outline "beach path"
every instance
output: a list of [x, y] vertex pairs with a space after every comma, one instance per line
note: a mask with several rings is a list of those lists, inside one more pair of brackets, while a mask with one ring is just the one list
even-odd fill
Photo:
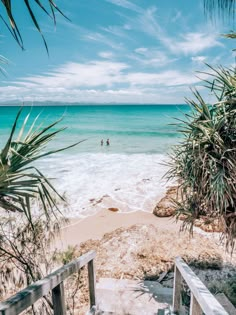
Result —
[[137, 211], [129, 213], [124, 213], [114, 212], [107, 210], [103, 210], [95, 215], [79, 220], [74, 219], [66, 226], [62, 228], [61, 233], [62, 247], [65, 248], [69, 245], [74, 246], [86, 241], [90, 239], [100, 239], [105, 235], [103, 234], [109, 233], [119, 228], [127, 228], [133, 225], [140, 224], [149, 225], [151, 224], [158, 228], [159, 231], [173, 231], [178, 232], [181, 226], [181, 222], [176, 223], [174, 218], [159, 218], [151, 213], [142, 211]]

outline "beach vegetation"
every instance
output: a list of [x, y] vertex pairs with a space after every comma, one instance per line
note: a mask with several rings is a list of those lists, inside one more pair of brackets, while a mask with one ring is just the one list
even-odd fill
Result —
[[212, 281], [209, 285], [209, 287], [208, 287], [211, 293], [215, 295], [219, 293], [224, 293], [233, 305], [236, 306], [236, 276], [233, 275], [221, 281]]
[[[50, 17], [54, 24], [56, 24], [56, 12], [68, 19], [56, 4], [55, 1], [51, 0], [42, 1], [40, 0], [18, 0], [21, 4], [22, 10], [26, 10], [30, 17], [33, 24], [37, 31], [41, 34], [45, 47], [48, 53], [48, 48], [47, 43], [40, 27], [40, 25], [36, 15], [36, 12], [40, 11]], [[24, 50], [24, 44], [22, 36], [19, 25], [15, 17], [15, 13], [16, 9], [11, 0], [1, 0], [1, 4], [3, 8], [2, 12], [0, 15], [0, 17], [3, 23], [7, 28], [9, 32], [20, 47]]]
[[[72, 147], [78, 144], [78, 142], [66, 147], [54, 149], [47, 149], [47, 147], [54, 138], [66, 128], [57, 128], [60, 119], [48, 125], [44, 125], [38, 116], [32, 120], [29, 113], [21, 121], [22, 109], [17, 114], [17, 115], [6, 143], [0, 153], [0, 279], [1, 283], [0, 294], [0, 298], [5, 298], [22, 288], [40, 279], [50, 272], [55, 264], [55, 252], [50, 245], [59, 232], [61, 224], [65, 224], [66, 220], [61, 214], [59, 204], [66, 204], [66, 200], [57, 191], [49, 179], [36, 166], [35, 162], [51, 155]], [[46, 296], [40, 305], [40, 309], [43, 309], [47, 314], [51, 304], [50, 300]]]
[[[226, 17], [230, 22], [230, 20], [234, 22], [235, 16], [235, 8], [236, 0], [204, 0], [204, 7], [205, 13], [211, 20], [215, 20], [216, 18], [217, 17], [224, 21], [225, 21]], [[236, 32], [234, 31], [229, 31], [231, 32], [222, 35], [223, 37], [231, 39], [235, 39], [236, 37]]]
[[[59, 120], [49, 125], [44, 125], [39, 116], [32, 120], [29, 113], [22, 121], [22, 108], [17, 114], [8, 138], [0, 153], [0, 280], [1, 284], [0, 293], [0, 299], [4, 299], [15, 293], [22, 288], [42, 278], [54, 268], [56, 263], [53, 258], [56, 253], [49, 247], [59, 232], [60, 226], [67, 221], [61, 214], [58, 204], [66, 204], [65, 198], [59, 194], [51, 182], [40, 170], [36, 165], [37, 161], [74, 146], [80, 142], [64, 148], [46, 150], [49, 143], [66, 128], [58, 128]], [[33, 25], [41, 35], [48, 54], [48, 46], [40, 26], [36, 13], [42, 12], [49, 16], [55, 25], [57, 12], [66, 18], [54, 1], [22, 0], [19, 5], [29, 14]], [[23, 37], [16, 17], [16, 6], [9, 0], [2, 0], [1, 20], [19, 46], [24, 49]], [[47, 314], [51, 313], [52, 307], [50, 297], [44, 297], [38, 306], [32, 306], [32, 313]], [[9, 62], [5, 57], [0, 56], [0, 71], [5, 74], [4, 66]]]
[[209, 72], [203, 74], [209, 77], [203, 81], [209, 91], [214, 94], [216, 100], [214, 104], [210, 105], [206, 102], [197, 90], [193, 90], [194, 99], [186, 99], [191, 108], [191, 113], [186, 114], [184, 120], [179, 123], [179, 130], [183, 138], [179, 145], [174, 148], [171, 156], [170, 169], [167, 176], [170, 178], [177, 178], [179, 181], [178, 193], [182, 201], [175, 202], [176, 216], [178, 218], [184, 214], [183, 228], [188, 228], [192, 231], [195, 220], [202, 216], [210, 218], [220, 218], [223, 230], [223, 235], [226, 239], [226, 245], [233, 249], [236, 237], [236, 124], [236, 77], [234, 68], [228, 69], [222, 67], [214, 68], [209, 65]]
[[79, 251], [77, 245], [74, 246], [70, 245], [64, 250], [56, 252], [53, 258], [56, 262], [62, 263], [64, 265], [68, 264], [70, 262], [75, 259], [79, 256]]
[[235, 8], [236, 0], [204, 0], [204, 6], [205, 12], [211, 16], [218, 14], [219, 17], [223, 18], [227, 16], [227, 17], [234, 18], [234, 14], [235, 14], [234, 10]]
[[38, 115], [27, 128], [27, 125], [30, 115], [28, 114], [25, 118], [18, 133], [17, 137], [15, 137], [17, 126], [22, 110], [20, 110], [17, 115], [9, 136], [4, 147], [0, 153], [0, 207], [7, 211], [23, 213], [31, 225], [32, 221], [31, 204], [31, 199], [38, 200], [42, 206], [46, 219], [50, 219], [49, 213], [56, 217], [55, 210], [59, 210], [55, 201], [54, 195], [64, 202], [64, 199], [57, 191], [43, 173], [31, 163], [38, 160], [72, 147], [78, 144], [78, 142], [69, 146], [53, 150], [44, 151], [49, 142], [55, 138], [55, 137], [66, 128], [55, 129], [60, 121], [56, 121], [49, 125], [45, 126], [37, 126]]

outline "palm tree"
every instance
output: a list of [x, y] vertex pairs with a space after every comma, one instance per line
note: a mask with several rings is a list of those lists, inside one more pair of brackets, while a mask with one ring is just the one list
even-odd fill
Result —
[[[35, 27], [41, 35], [45, 46], [48, 53], [48, 49], [46, 41], [41, 31], [41, 29], [35, 14], [35, 4], [46, 14], [51, 17], [54, 23], [56, 23], [56, 19], [55, 12], [58, 12], [66, 18], [62, 11], [59, 9], [53, 0], [46, 0], [46, 4], [43, 4], [41, 0], [17, 0], [22, 2], [22, 7], [26, 7], [27, 10]], [[20, 29], [16, 20], [15, 21], [11, 0], [1, 0], [1, 3], [4, 8], [5, 16], [0, 13], [0, 17], [3, 22], [13, 37], [22, 49], [24, 49], [23, 39], [21, 35]]]
[[226, 245], [230, 246], [233, 250], [236, 239], [236, 180], [236, 88], [235, 69], [226, 69], [222, 67], [215, 69], [209, 65], [211, 72], [208, 73], [208, 79], [204, 81], [205, 85], [215, 96], [217, 101], [211, 106], [204, 100], [198, 91], [194, 91], [194, 99], [187, 99], [187, 103], [191, 106], [192, 113], [186, 115], [186, 119], [180, 123], [180, 131], [182, 134], [182, 142], [175, 147], [171, 159], [169, 174], [170, 178], [178, 178], [180, 183], [179, 192], [182, 198], [181, 202], [176, 202], [176, 214], [178, 218], [183, 213], [185, 217], [184, 226], [192, 229], [194, 221], [202, 216], [211, 220], [219, 217], [223, 224], [223, 233], [227, 241]]
[[[235, 14], [235, 8], [236, 0], [204, 0], [204, 9], [206, 14], [209, 15], [211, 19], [215, 18], [216, 15], [223, 20], [227, 17], [228, 18], [233, 20], [234, 22]], [[227, 38], [234, 39], [236, 38], [236, 32], [232, 31], [230, 33], [224, 34], [222, 35]]]
[[[67, 149], [63, 148], [46, 151], [46, 145], [60, 132], [65, 128], [56, 129], [60, 120], [46, 126], [41, 125], [37, 126], [38, 116], [30, 125], [29, 122], [30, 115], [28, 114], [21, 125], [18, 135], [16, 135], [22, 110], [20, 110], [17, 115], [8, 139], [2, 150], [0, 150], [0, 271], [0, 278], [9, 281], [9, 269], [12, 273], [15, 269], [20, 275], [20, 279], [16, 280], [17, 286], [13, 285], [14, 289], [19, 285], [25, 285], [37, 280], [43, 276], [44, 271], [47, 272], [51, 265], [50, 261], [51, 255], [45, 255], [52, 237], [58, 230], [60, 223], [57, 219], [59, 212], [57, 205], [57, 199], [64, 200], [47, 178], [34, 164], [34, 161], [55, 153]], [[41, 0], [21, 0], [23, 6], [25, 6], [29, 14], [34, 25], [42, 37], [47, 51], [48, 52], [47, 44], [41, 30], [35, 15], [35, 9], [37, 5], [43, 12], [51, 17], [54, 23], [56, 23], [55, 11], [57, 11], [64, 16], [62, 12], [56, 5], [53, 0], [46, 0], [43, 5]], [[24, 49], [23, 41], [19, 27], [16, 20], [15, 21], [11, 0], [1, 0], [0, 4], [3, 6], [6, 14], [0, 13], [0, 18], [21, 48]], [[34, 200], [39, 201], [37, 212], [32, 213], [32, 203]], [[8, 60], [0, 55], [0, 64], [5, 64]], [[46, 307], [51, 304], [45, 297], [46, 303]], [[7, 284], [5, 289], [10, 290]], [[0, 66], [0, 71], [5, 71]], [[67, 147], [72, 147], [80, 142]], [[1, 299], [2, 290], [0, 290], [0, 297]]]
[[[64, 199], [57, 191], [46, 176], [35, 166], [34, 162], [50, 155], [74, 146], [80, 142], [78, 142], [65, 148], [60, 148], [53, 150], [46, 150], [47, 144], [66, 128], [56, 128], [60, 120], [56, 121], [49, 125], [38, 124], [39, 115], [30, 123], [30, 115], [28, 114], [24, 119], [23, 123], [19, 123], [19, 119], [22, 113], [21, 109], [17, 115], [12, 127], [9, 137], [0, 153], [0, 279], [5, 283], [5, 287], [0, 288], [0, 298], [5, 295], [9, 294], [11, 286], [15, 289], [31, 283], [41, 278], [52, 269], [52, 258], [53, 254], [49, 251], [49, 245], [54, 237], [59, 231], [60, 226], [65, 220], [60, 214], [58, 206], [58, 201], [64, 201]], [[41, 306], [48, 308], [51, 302], [46, 299]], [[9, 274], [15, 274], [20, 276], [10, 277]], [[34, 211], [31, 210], [34, 204]]]
[[212, 14], [217, 12], [220, 14], [226, 14], [230, 16], [234, 16], [234, 11], [236, 0], [204, 0], [204, 7], [207, 13], [208, 13]]
[[[63, 199], [45, 176], [32, 163], [37, 160], [77, 145], [79, 142], [65, 148], [61, 148], [54, 150], [45, 151], [46, 145], [59, 133], [66, 128], [55, 129], [60, 120], [44, 127], [36, 126], [38, 116], [30, 126], [28, 122], [30, 115], [28, 114], [25, 118], [22, 124], [17, 137], [15, 139], [15, 134], [18, 121], [22, 111], [21, 109], [17, 115], [9, 137], [4, 147], [0, 153], [0, 207], [8, 211], [24, 213], [28, 221], [32, 224], [31, 203], [31, 199], [39, 199], [44, 210], [45, 215], [49, 218], [49, 210], [54, 211], [57, 207], [55, 200], [55, 196], [63, 200]], [[27, 133], [25, 130], [28, 125], [29, 125]]]

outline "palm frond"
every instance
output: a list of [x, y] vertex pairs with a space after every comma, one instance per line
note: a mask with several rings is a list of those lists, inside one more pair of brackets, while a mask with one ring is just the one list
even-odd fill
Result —
[[[47, 51], [48, 53], [48, 47], [44, 35], [43, 35], [35, 13], [35, 11], [32, 7], [33, 4], [35, 4], [46, 14], [51, 17], [55, 25], [56, 19], [55, 12], [58, 12], [67, 19], [68, 19], [64, 14], [58, 7], [53, 0], [46, 0], [47, 6], [44, 5], [41, 0], [20, 0], [22, 4], [27, 10], [29, 14], [33, 24], [39, 33], [40, 33]], [[20, 47], [24, 50], [24, 45], [23, 40], [20, 29], [16, 20], [14, 16], [11, 0], [1, 0], [1, 3], [5, 9], [6, 17], [2, 14], [0, 14], [0, 18], [11, 34]]]
[[0, 206], [6, 210], [24, 212], [29, 220], [31, 216], [30, 200], [35, 199], [39, 199], [48, 218], [50, 212], [55, 214], [55, 210], [59, 210], [55, 201], [55, 197], [64, 200], [47, 178], [42, 172], [32, 165], [32, 162], [55, 153], [62, 151], [75, 146], [81, 142], [81, 140], [69, 146], [43, 152], [41, 151], [45, 149], [47, 144], [66, 128], [55, 129], [61, 119], [45, 127], [37, 128], [36, 123], [38, 116], [29, 127], [28, 124], [29, 115], [26, 116], [17, 136], [15, 141], [15, 135], [19, 118], [22, 113], [21, 109], [17, 115], [7, 142], [0, 154]]
[[183, 139], [181, 143], [174, 148], [171, 156], [170, 169], [167, 175], [170, 178], [178, 178], [181, 184], [179, 190], [183, 199], [180, 205], [176, 205], [177, 214], [183, 213], [184, 215], [188, 214], [185, 222], [185, 226], [189, 224], [191, 230], [194, 220], [203, 215], [213, 218], [223, 217], [225, 222], [225, 229], [224, 234], [232, 248], [236, 238], [236, 158], [236, 73], [234, 68], [230, 69], [221, 67], [215, 68], [208, 66], [211, 70], [208, 74], [212, 77], [212, 81], [206, 80], [205, 84], [207, 88], [214, 92], [218, 101], [212, 105], [208, 105], [197, 90], [192, 90], [194, 98], [186, 101], [192, 107], [192, 115], [186, 115], [185, 121], [181, 121], [180, 130]]
[[223, 37], [231, 39], [235, 39], [236, 37], [236, 32], [232, 31], [231, 32], [226, 34], [222, 34]]
[[216, 14], [219, 16], [224, 18], [226, 16], [233, 18], [234, 18], [235, 14], [235, 8], [236, 0], [204, 0], [204, 9], [207, 15], [208, 13], [212, 18]]

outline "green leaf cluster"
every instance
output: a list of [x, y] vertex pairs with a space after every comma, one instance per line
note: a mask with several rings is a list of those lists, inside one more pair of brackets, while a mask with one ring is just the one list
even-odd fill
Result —
[[181, 143], [175, 147], [171, 156], [170, 169], [167, 175], [171, 178], [178, 178], [180, 183], [179, 191], [182, 198], [181, 202], [176, 203], [177, 217], [181, 214], [186, 214], [185, 225], [192, 228], [194, 220], [198, 218], [202, 215], [212, 218], [219, 218], [223, 219], [224, 225], [224, 234], [227, 239], [227, 244], [233, 246], [236, 235], [236, 75], [234, 69], [218, 68], [213, 68], [208, 65], [210, 71], [206, 73], [209, 79], [204, 80], [206, 86], [215, 96], [217, 101], [212, 105], [207, 104], [197, 90], [193, 90], [194, 99], [187, 99], [187, 102], [190, 106], [192, 110], [190, 114], [186, 114], [186, 119], [179, 124], [179, 131], [182, 135], [183, 139]]
[[55, 214], [55, 210], [58, 209], [55, 199], [55, 197], [63, 200], [63, 198], [39, 169], [31, 165], [34, 161], [77, 145], [79, 142], [67, 147], [46, 151], [47, 144], [59, 133], [66, 128], [55, 129], [60, 120], [44, 127], [41, 125], [37, 126], [38, 115], [31, 124], [28, 124], [30, 113], [26, 116], [17, 136], [15, 140], [16, 127], [22, 111], [21, 109], [17, 115], [9, 137], [5, 145], [0, 154], [0, 207], [8, 211], [19, 212], [24, 213], [30, 223], [32, 222], [31, 199], [38, 199], [43, 207], [45, 215], [49, 218], [49, 213]]
[[[56, 24], [56, 17], [55, 13], [58, 12], [66, 18], [63, 12], [59, 9], [54, 0], [48, 0], [44, 1], [38, 0], [17, 0], [21, 2], [22, 8], [25, 7], [31, 19], [33, 24], [37, 31], [41, 34], [45, 47], [48, 53], [48, 47], [45, 39], [43, 35], [38, 21], [36, 15], [36, 7], [40, 8], [41, 10], [53, 20], [54, 24]], [[24, 45], [22, 36], [17, 22], [14, 16], [13, 8], [11, 0], [1, 0], [1, 4], [4, 9], [6, 17], [0, 13], [0, 18], [11, 34], [20, 47], [24, 50]]]
[[204, 0], [204, 5], [205, 13], [209, 14], [212, 19], [216, 13], [222, 18], [229, 17], [233, 19], [234, 21], [235, 13], [235, 7], [236, 1], [234, 0]]

